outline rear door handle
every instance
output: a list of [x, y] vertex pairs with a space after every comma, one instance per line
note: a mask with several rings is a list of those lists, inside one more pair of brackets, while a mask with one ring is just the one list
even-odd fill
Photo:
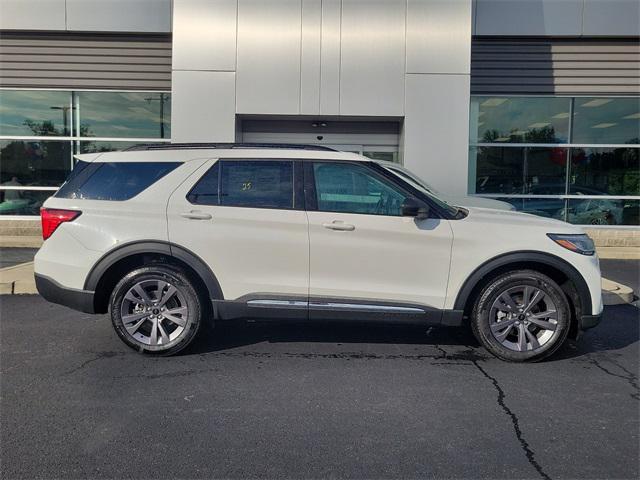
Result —
[[335, 221], [331, 223], [324, 223], [321, 225], [325, 228], [338, 231], [351, 231], [355, 230], [355, 226], [351, 224], [347, 224], [343, 222], [339, 221]]
[[196, 211], [192, 211], [188, 212], [184, 212], [179, 215], [181, 216], [188, 219], [201, 220], [208, 220], [212, 218], [212, 215], [207, 213]]

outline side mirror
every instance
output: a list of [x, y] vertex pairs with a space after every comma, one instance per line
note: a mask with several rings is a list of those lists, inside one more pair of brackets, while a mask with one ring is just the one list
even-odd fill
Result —
[[403, 201], [401, 208], [401, 212], [402, 216], [407, 216], [414, 217], [419, 220], [429, 218], [429, 209], [428, 205], [421, 201], [417, 199], [412, 197], [408, 197]]

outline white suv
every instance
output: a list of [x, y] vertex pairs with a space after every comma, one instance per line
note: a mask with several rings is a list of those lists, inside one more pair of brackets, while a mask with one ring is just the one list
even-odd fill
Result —
[[117, 333], [127, 345], [142, 352], [169, 355], [182, 350], [194, 339], [203, 321], [256, 319], [413, 321], [446, 326], [470, 325], [477, 338], [492, 354], [509, 361], [539, 360], [556, 351], [565, 340], [598, 323], [602, 311], [600, 270], [592, 243], [580, 228], [558, 221], [515, 212], [456, 207], [437, 199], [414, 181], [382, 164], [360, 156], [319, 147], [217, 144], [139, 146], [122, 152], [83, 155], [64, 186], [41, 208], [44, 242], [34, 261], [37, 287], [43, 298], [89, 313], [109, 313]]

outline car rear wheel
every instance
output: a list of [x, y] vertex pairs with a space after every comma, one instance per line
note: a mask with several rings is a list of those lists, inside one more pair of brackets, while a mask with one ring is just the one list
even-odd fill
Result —
[[129, 273], [116, 285], [110, 299], [109, 309], [114, 329], [123, 342], [139, 352], [160, 355], [173, 355], [188, 346], [195, 337], [200, 327], [202, 312], [201, 300], [187, 275], [178, 268], [161, 265], [138, 268]]
[[531, 269], [505, 273], [493, 279], [482, 289], [475, 303], [471, 318], [472, 329], [479, 342], [490, 352], [501, 359], [514, 362], [538, 361], [554, 353], [564, 342], [568, 334], [570, 323], [570, 309], [564, 292], [550, 277]]

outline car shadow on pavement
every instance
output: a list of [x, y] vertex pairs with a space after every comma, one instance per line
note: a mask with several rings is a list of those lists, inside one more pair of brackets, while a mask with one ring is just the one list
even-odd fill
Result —
[[[362, 344], [362, 351], [375, 356], [375, 350], [370, 345], [419, 345], [439, 347], [453, 346], [452, 353], [461, 351], [460, 346], [468, 352], [472, 351], [481, 358], [490, 357], [480, 346], [468, 327], [437, 327], [393, 323], [333, 322], [312, 321], [308, 323], [288, 321], [270, 321], [268, 322], [219, 322], [213, 327], [207, 326], [194, 343], [182, 355], [192, 355], [217, 352], [264, 343], [276, 344], [313, 343], [336, 346], [335, 353], [342, 352], [343, 345], [353, 345], [355, 350]], [[619, 350], [640, 340], [640, 309], [632, 305], [620, 305], [606, 308], [603, 320], [597, 327], [582, 334], [578, 341], [569, 340], [566, 346], [551, 357], [549, 361], [575, 358], [599, 352]], [[332, 348], [323, 348], [324, 352], [331, 354]], [[381, 352], [389, 350], [381, 348]]]
[[297, 321], [264, 321], [260, 322], [219, 322], [213, 327], [206, 327], [203, 335], [199, 335], [193, 345], [185, 351], [185, 355], [207, 353], [263, 343], [318, 343], [339, 345], [352, 344], [431, 345], [446, 344], [473, 347], [479, 347], [478, 342], [467, 328], [436, 327], [421, 325], [383, 323], [312, 321], [308, 323]]

